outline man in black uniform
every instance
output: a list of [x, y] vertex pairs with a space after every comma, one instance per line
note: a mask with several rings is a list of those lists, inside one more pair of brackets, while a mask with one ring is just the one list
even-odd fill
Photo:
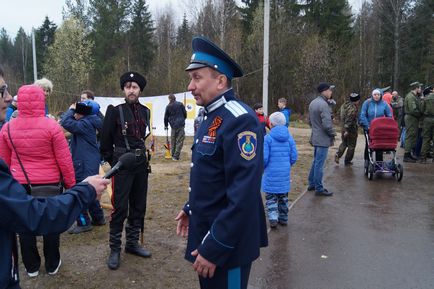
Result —
[[111, 216], [109, 242], [111, 251], [107, 263], [110, 269], [115, 270], [119, 267], [120, 261], [121, 242], [124, 220], [128, 217], [125, 229], [126, 233], [126, 239], [125, 252], [143, 257], [150, 257], [151, 253], [143, 248], [138, 243], [140, 232], [143, 228], [143, 224], [146, 207], [146, 203], [148, 180], [148, 161], [146, 153], [145, 140], [150, 131], [150, 110], [145, 106], [139, 103], [139, 95], [143, 90], [146, 84], [145, 78], [137, 72], [128, 72], [120, 77], [120, 86], [125, 95], [126, 102], [107, 110], [104, 121], [101, 138], [101, 153], [104, 159], [112, 165], [116, 164], [120, 156], [127, 152], [133, 152], [136, 157], [136, 164], [129, 170], [121, 171], [112, 178], [112, 200], [113, 210]]

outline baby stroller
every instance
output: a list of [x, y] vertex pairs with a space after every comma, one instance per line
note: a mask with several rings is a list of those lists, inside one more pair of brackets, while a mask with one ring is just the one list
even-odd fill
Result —
[[[401, 181], [403, 176], [403, 166], [396, 161], [396, 150], [399, 133], [397, 122], [393, 118], [385, 117], [380, 117], [372, 120], [369, 131], [369, 135], [365, 130], [365, 135], [368, 145], [368, 152], [369, 160], [366, 166], [365, 163], [365, 174], [369, 180], [372, 180], [375, 174], [384, 173], [390, 173], [396, 177], [397, 181]], [[378, 160], [374, 157], [378, 153], [383, 154], [383, 160]]]

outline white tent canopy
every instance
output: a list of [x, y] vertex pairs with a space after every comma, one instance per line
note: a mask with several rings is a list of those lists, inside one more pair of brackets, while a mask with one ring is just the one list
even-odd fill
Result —
[[[166, 107], [169, 102], [168, 95], [163, 95], [159, 96], [140, 97], [139, 102], [145, 105], [151, 110], [151, 123], [154, 136], [165, 136], [166, 134], [164, 130], [164, 115]], [[187, 136], [194, 136], [194, 118], [197, 116], [199, 108], [196, 103], [191, 92], [182, 92], [174, 94], [176, 96], [176, 100], [179, 101], [185, 105], [187, 112], [187, 116], [185, 128], [185, 132]], [[108, 106], [111, 105], [115, 106], [125, 102], [124, 97], [95, 97], [95, 101], [100, 105], [100, 110], [104, 115]], [[169, 127], [169, 134], [170, 132], [170, 125]]]

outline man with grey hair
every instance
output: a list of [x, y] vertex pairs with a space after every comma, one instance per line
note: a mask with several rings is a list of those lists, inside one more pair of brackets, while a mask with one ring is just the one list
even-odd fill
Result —
[[332, 96], [334, 86], [327, 83], [320, 83], [317, 88], [317, 90], [320, 95], [311, 102], [309, 106], [309, 123], [312, 129], [311, 138], [310, 142], [314, 147], [314, 157], [308, 179], [308, 191], [315, 191], [315, 196], [331, 196], [334, 194], [323, 187], [322, 178], [323, 180], [323, 170], [327, 156], [329, 147], [333, 145], [336, 134], [332, 121], [331, 110], [329, 102]]

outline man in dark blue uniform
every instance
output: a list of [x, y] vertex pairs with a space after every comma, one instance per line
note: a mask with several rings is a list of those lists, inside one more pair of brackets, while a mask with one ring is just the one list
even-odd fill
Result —
[[192, 151], [189, 200], [177, 216], [177, 235], [189, 236], [185, 258], [193, 263], [193, 268], [198, 274], [201, 288], [247, 288], [251, 264], [260, 255], [260, 248], [268, 245], [263, 204], [260, 193], [261, 177], [263, 169], [263, 137], [261, 127], [253, 110], [235, 97], [231, 84], [232, 77], [241, 77], [243, 73], [239, 65], [217, 46], [205, 38], [197, 37], [193, 39], [193, 54], [190, 64], [186, 69], [191, 79], [187, 89], [194, 95], [197, 105], [204, 106], [205, 112], [204, 119], [195, 136]]
[[133, 152], [136, 157], [136, 163], [130, 169], [122, 171], [112, 178], [112, 200], [113, 210], [111, 215], [109, 240], [110, 248], [110, 253], [107, 263], [109, 269], [116, 270], [120, 264], [121, 238], [125, 219], [129, 218], [125, 227], [126, 235], [125, 252], [142, 257], [150, 257], [151, 253], [138, 244], [140, 232], [143, 228], [143, 224], [146, 207], [148, 180], [148, 162], [145, 141], [150, 132], [150, 110], [139, 102], [139, 96], [146, 85], [145, 77], [136, 72], [127, 72], [120, 77], [120, 86], [124, 93], [126, 102], [108, 110], [105, 115], [101, 137], [101, 153], [104, 159], [112, 165], [116, 164], [120, 156], [127, 152]]

